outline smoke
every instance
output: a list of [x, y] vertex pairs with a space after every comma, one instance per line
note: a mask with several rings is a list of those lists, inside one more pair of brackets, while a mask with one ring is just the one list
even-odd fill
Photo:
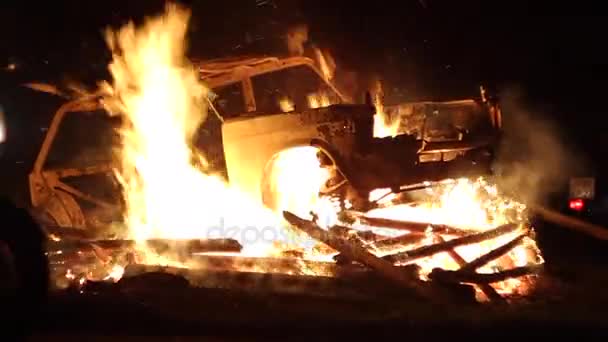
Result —
[[584, 156], [577, 152], [564, 133], [558, 126], [556, 121], [549, 118], [539, 110], [533, 108], [524, 101], [521, 90], [517, 89], [508, 89], [501, 94], [501, 102], [503, 126], [503, 138], [498, 151], [495, 167], [498, 176], [496, 180], [500, 188], [527, 203], [541, 203], [545, 201], [553, 194], [562, 189], [570, 177], [585, 170], [587, 166], [587, 162]]

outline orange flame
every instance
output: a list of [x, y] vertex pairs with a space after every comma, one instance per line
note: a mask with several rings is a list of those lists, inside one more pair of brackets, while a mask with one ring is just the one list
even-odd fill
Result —
[[295, 108], [294, 105], [293, 101], [289, 98], [288, 97], [284, 97], [279, 100], [279, 106], [282, 112], [289, 112], [294, 111]]
[[398, 131], [400, 123], [399, 119], [391, 122], [386, 112], [385, 111], [383, 97], [383, 91], [381, 82], [377, 81], [373, 90], [373, 98], [374, 106], [376, 110], [376, 114], [374, 116], [374, 129], [373, 131], [374, 137], [380, 138], [389, 137], [394, 137], [398, 135]]
[[327, 52], [322, 52], [320, 48], [315, 48], [314, 51], [316, 58], [320, 68], [321, 73], [322, 73], [324, 78], [328, 81], [330, 81], [334, 78], [335, 74], [336, 66], [335, 62], [332, 56]]
[[[152, 238], [178, 239], [219, 237], [236, 238], [244, 247], [243, 255], [265, 256], [276, 254], [277, 241], [285, 246], [310, 247], [309, 240], [290, 240], [294, 235], [279, 215], [205, 170], [205, 158], [192, 149], [192, 138], [206, 116], [206, 98], [208, 90], [199, 80], [199, 76], [184, 56], [186, 30], [190, 12], [171, 4], [162, 17], [149, 20], [137, 31], [132, 23], [115, 32], [108, 32], [106, 38], [114, 57], [109, 67], [114, 82], [103, 84], [107, 94], [105, 103], [109, 111], [122, 114], [128, 119], [122, 130], [121, 168], [115, 172], [122, 183], [126, 209], [124, 215], [131, 236], [140, 243], [143, 251], [147, 251], [145, 241]], [[523, 222], [524, 205], [502, 198], [495, 188], [483, 181], [458, 180], [433, 192], [417, 206], [395, 205], [370, 211], [367, 215], [393, 219], [446, 224], [480, 230], [487, 230], [507, 222]], [[319, 191], [329, 175], [320, 165], [314, 148], [302, 147], [283, 152], [277, 158], [273, 179], [278, 196], [278, 211], [288, 210], [305, 217], [312, 212], [322, 215], [327, 228], [337, 222], [337, 207], [328, 198], [319, 198]], [[509, 254], [514, 265], [522, 265], [540, 257], [533, 240], [529, 239]], [[504, 243], [512, 234], [485, 243], [456, 249], [467, 261]], [[426, 273], [437, 265], [452, 270], [456, 264], [445, 254], [419, 261]], [[498, 284], [502, 291], [513, 292], [522, 286], [517, 279]], [[330, 102], [317, 94], [308, 98], [313, 108], [328, 106]], [[148, 263], [173, 263], [170, 259], [146, 253]], [[120, 276], [121, 267], [112, 270], [112, 280]], [[271, 238], [264, 238], [268, 227], [274, 230]], [[383, 117], [382, 103], [378, 100], [378, 116]], [[391, 129], [382, 133], [389, 137], [394, 133]], [[501, 266], [493, 263], [484, 270]]]
[[[481, 179], [473, 181], [466, 179], [459, 179], [434, 189], [429, 189], [419, 205], [395, 205], [373, 210], [367, 213], [367, 216], [414, 222], [421, 222], [435, 224], [444, 224], [459, 228], [485, 231], [509, 223], [526, 224], [525, 210], [526, 206], [503, 196], [499, 193], [496, 187]], [[472, 245], [459, 247], [455, 249], [466, 261], [470, 261], [514, 239], [522, 231], [517, 231], [498, 238]], [[533, 239], [525, 238], [523, 243], [513, 249], [507, 256], [511, 267], [542, 262], [542, 257]], [[460, 267], [448, 254], [442, 253], [435, 256], [415, 261], [422, 268], [421, 272], [424, 277], [436, 267], [454, 271]], [[523, 282], [519, 279], [511, 279], [494, 285], [500, 293], [513, 293], [523, 289]], [[495, 261], [480, 269], [479, 272], [492, 272], [497, 268], [501, 268], [505, 258]], [[435, 242], [431, 236], [416, 245], [407, 247], [410, 249]], [[362, 224], [359, 229], [371, 229]], [[453, 239], [453, 236], [444, 236], [445, 240]], [[378, 194], [385, 191], [380, 190]]]
[[[191, 149], [193, 135], [206, 116], [205, 98], [208, 90], [200, 81], [197, 72], [184, 57], [186, 28], [190, 12], [171, 4], [163, 17], [148, 20], [141, 29], [136, 30], [132, 23], [115, 33], [109, 32], [106, 37], [113, 54], [110, 70], [113, 77], [113, 84], [105, 84], [111, 96], [105, 100], [109, 108], [125, 115], [130, 120], [122, 129], [123, 145], [121, 153], [122, 168], [117, 172], [122, 184], [126, 205], [125, 219], [133, 238], [141, 242], [151, 238], [207, 238], [213, 229], [227, 224], [242, 227], [253, 222], [278, 227], [278, 219], [272, 212], [228, 186], [218, 177], [205, 173], [200, 165], [205, 165], [204, 158]], [[240, 215], [232, 215], [236, 207]]]
[[318, 108], [322, 108], [330, 106], [332, 104], [328, 94], [327, 94], [323, 92], [319, 92], [317, 93], [313, 93], [308, 95], [307, 98], [309, 108], [314, 109]]
[[[273, 254], [275, 243], [263, 237], [270, 226], [277, 241], [288, 235], [282, 217], [264, 206], [259, 201], [228, 185], [221, 178], [205, 172], [205, 158], [192, 149], [192, 138], [196, 130], [206, 117], [205, 97], [209, 91], [199, 80], [197, 72], [185, 58], [185, 35], [190, 12], [175, 5], [169, 5], [164, 16], [149, 20], [137, 31], [132, 23], [117, 32], [108, 32], [106, 38], [114, 56], [110, 68], [114, 83], [104, 85], [109, 95], [104, 102], [112, 112], [120, 112], [129, 119], [122, 129], [121, 169], [116, 172], [122, 185], [126, 204], [125, 221], [133, 238], [145, 245], [145, 240], [153, 238], [178, 239], [220, 237], [236, 238], [244, 247], [244, 253], [251, 255]], [[311, 158], [310, 150], [296, 149], [287, 154], [288, 163], [282, 163], [276, 176], [280, 184], [284, 173], [299, 169], [298, 178], [290, 184], [317, 184], [319, 163]], [[156, 258], [152, 262], [165, 264], [169, 261]], [[288, 191], [289, 181], [282, 185], [282, 191]], [[305, 182], [306, 176], [312, 182]]]

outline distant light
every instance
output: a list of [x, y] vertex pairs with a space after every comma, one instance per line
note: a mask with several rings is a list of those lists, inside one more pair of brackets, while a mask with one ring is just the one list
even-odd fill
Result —
[[0, 143], [4, 143], [6, 140], [6, 125], [4, 111], [1, 105], [0, 107]]
[[569, 202], [569, 208], [572, 210], [577, 211], [581, 211], [583, 210], [585, 205], [583, 199], [571, 199]]

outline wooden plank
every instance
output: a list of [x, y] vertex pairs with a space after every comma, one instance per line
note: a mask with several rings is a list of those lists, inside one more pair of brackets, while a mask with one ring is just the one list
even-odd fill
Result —
[[557, 225], [571, 229], [588, 235], [600, 240], [608, 240], [608, 228], [594, 224], [572, 217], [557, 212], [538, 205], [529, 205], [528, 207], [544, 219]]
[[352, 260], [360, 262], [368, 266], [376, 271], [385, 278], [405, 288], [412, 290], [419, 295], [430, 300], [439, 299], [433, 297], [433, 294], [429, 287], [424, 287], [419, 280], [405, 273], [398, 267], [387, 261], [377, 257], [369, 252], [365, 248], [353, 244], [352, 241], [348, 241], [335, 236], [328, 231], [322, 229], [313, 222], [299, 218], [299, 217], [289, 212], [283, 212], [285, 219], [291, 224], [311, 237], [331, 247]]
[[[483, 293], [487, 298], [488, 300], [496, 302], [504, 302], [504, 298], [489, 284], [479, 284], [478, 287]], [[467, 261], [459, 254], [453, 249], [452, 249], [447, 252], [450, 256], [461, 268], [467, 265]], [[438, 236], [437, 239], [441, 242], [446, 242], [442, 237]]]
[[472, 231], [453, 227], [446, 225], [416, 222], [395, 220], [391, 219], [369, 217], [363, 216], [358, 218], [363, 224], [374, 227], [382, 228], [386, 228], [398, 230], [404, 230], [412, 232], [425, 233], [429, 232], [434, 233], [448, 235], [463, 236], [472, 233]]
[[475, 272], [478, 268], [482, 267], [492, 261], [506, 254], [520, 244], [527, 235], [526, 234], [522, 234], [509, 242], [485, 254], [470, 262], [465, 265], [461, 265], [460, 271], [465, 272]]
[[422, 258], [431, 256], [442, 252], [446, 252], [458, 246], [469, 245], [492, 239], [510, 233], [520, 228], [515, 224], [507, 224], [491, 230], [454, 239], [444, 242], [425, 246], [409, 251], [394, 254], [383, 257], [386, 260], [392, 263], [407, 263]]
[[545, 265], [533, 265], [515, 268], [499, 272], [486, 274], [484, 273], [479, 273], [455, 271], [448, 271], [439, 269], [433, 270], [429, 276], [433, 280], [455, 283], [487, 284], [499, 282], [512, 278], [516, 278], [540, 273], [543, 269]]

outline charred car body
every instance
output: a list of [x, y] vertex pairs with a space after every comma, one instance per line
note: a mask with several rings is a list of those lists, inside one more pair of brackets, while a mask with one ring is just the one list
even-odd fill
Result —
[[[389, 188], [398, 191], [414, 188], [423, 183], [458, 177], [489, 174], [494, 150], [500, 136], [501, 118], [497, 103], [485, 99], [444, 102], [417, 102], [385, 107], [385, 116], [400, 123], [396, 137], [377, 138], [373, 135], [375, 107], [370, 103], [354, 104], [326, 79], [313, 60], [303, 57], [262, 57], [197, 62], [203, 80], [215, 95], [212, 107], [195, 143], [207, 156], [214, 171], [223, 173], [230, 183], [272, 207], [274, 196], [270, 177], [277, 154], [294, 146], [313, 146], [318, 148], [322, 164], [335, 169], [335, 175], [322, 192], [335, 194], [347, 199], [357, 207], [369, 206], [368, 194], [372, 189]], [[89, 155], [102, 154], [103, 158], [85, 158], [72, 168], [52, 163], [53, 152], [68, 118], [74, 117], [84, 122], [96, 117], [108, 117], [90, 112], [103, 112], [98, 97], [92, 96], [68, 102], [58, 109], [50, 125], [29, 179], [32, 205], [36, 214], [51, 225], [80, 228], [101, 225], [120, 216], [121, 207], [118, 184], [111, 181], [113, 165], [111, 159], [112, 132], [98, 142], [99, 151], [84, 151]], [[91, 194], [101, 188], [96, 185], [91, 192], [83, 189], [77, 179], [103, 177], [110, 182], [106, 192], [115, 194]], [[87, 129], [79, 126], [78, 131], [90, 135]], [[110, 124], [107, 130], [116, 133]], [[58, 151], [58, 155], [66, 155], [65, 151]], [[101, 127], [101, 123], [94, 123], [95, 128]], [[74, 143], [63, 144], [74, 148]], [[288, 100], [289, 106], [281, 105]]]

